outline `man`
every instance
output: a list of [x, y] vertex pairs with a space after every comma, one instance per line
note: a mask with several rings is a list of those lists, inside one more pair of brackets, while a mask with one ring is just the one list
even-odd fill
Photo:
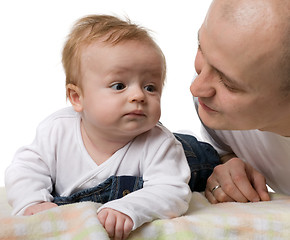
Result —
[[217, 166], [208, 180], [205, 195], [211, 203], [230, 201], [237, 201], [241, 202], [266, 200], [270, 199], [267, 189], [266, 183], [276, 192], [290, 195], [290, 42], [290, 0], [213, 0], [203, 24], [198, 33], [199, 47], [195, 62], [196, 71], [198, 75], [191, 86], [191, 92], [195, 98], [199, 116], [205, 126], [202, 132], [205, 140], [209, 141], [218, 150], [224, 164]]

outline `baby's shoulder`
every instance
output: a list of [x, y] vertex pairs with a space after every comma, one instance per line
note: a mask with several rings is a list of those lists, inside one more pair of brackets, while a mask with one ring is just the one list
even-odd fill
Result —
[[174, 138], [174, 136], [172, 132], [160, 122], [159, 121], [153, 129], [152, 127], [152, 133], [154, 133], [158, 135], [163, 136], [165, 138]]
[[53, 113], [44, 119], [38, 126], [38, 130], [43, 129], [54, 128], [58, 126], [65, 126], [69, 125], [73, 122], [79, 120], [79, 115], [77, 112], [76, 113], [72, 107], [68, 107], [59, 110]]
[[172, 132], [163, 125], [162, 123], [158, 122], [153, 128], [137, 137], [138, 141], [148, 142], [148, 144], [152, 145], [161, 144], [168, 141], [175, 141], [175, 138]]

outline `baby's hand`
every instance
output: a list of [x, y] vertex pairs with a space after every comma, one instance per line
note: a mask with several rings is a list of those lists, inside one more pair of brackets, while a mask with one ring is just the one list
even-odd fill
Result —
[[43, 203], [36, 204], [29, 207], [25, 210], [23, 215], [26, 216], [33, 215], [42, 211], [47, 210], [51, 208], [57, 207], [58, 205], [54, 203], [50, 202], [41, 202]]
[[133, 227], [133, 223], [132, 219], [128, 216], [118, 211], [111, 209], [107, 208], [103, 208], [98, 214], [98, 218], [101, 223], [106, 230], [110, 238], [112, 238], [115, 240], [121, 240], [126, 239], [129, 235]]

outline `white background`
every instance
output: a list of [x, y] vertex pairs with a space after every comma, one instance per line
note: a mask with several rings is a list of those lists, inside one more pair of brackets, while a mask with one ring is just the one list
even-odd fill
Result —
[[199, 125], [199, 121], [196, 116], [189, 87], [195, 74], [194, 67], [194, 59], [197, 47], [197, 32], [205, 16], [211, 0], [181, 0], [177, 1], [165, 0], [54, 0], [47, 1], [33, 0], [8, 0], [0, 3], [0, 99], [1, 103], [0, 132], [0, 186], [4, 186], [4, 171], [12, 159], [15, 152], [19, 147], [31, 143], [34, 137], [36, 128], [40, 121], [58, 109], [68, 106], [65, 96], [65, 78], [61, 62], [61, 52], [66, 37], [73, 23], [79, 18], [89, 14], [111, 14], [121, 16], [128, 16], [133, 22], [141, 25], [153, 31], [153, 36], [163, 51], [167, 60], [167, 79], [162, 98], [162, 111], [161, 122], [172, 131], [186, 130], [197, 133]]

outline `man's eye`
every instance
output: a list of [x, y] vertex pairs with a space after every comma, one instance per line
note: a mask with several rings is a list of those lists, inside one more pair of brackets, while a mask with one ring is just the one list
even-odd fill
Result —
[[225, 86], [228, 90], [233, 92], [237, 90], [237, 89], [234, 88], [225, 83], [225, 82], [221, 73], [219, 73], [220, 82]]
[[147, 85], [146, 87], [145, 85], [145, 90], [149, 92], [154, 92], [156, 90], [155, 86], [151, 85]]
[[230, 86], [223, 81], [223, 79], [220, 79], [220, 81], [228, 90], [233, 92], [236, 91], [238, 90]]
[[111, 88], [115, 90], [121, 90], [125, 88], [126, 86], [122, 83], [116, 83], [112, 85]]
[[202, 53], [201, 45], [200, 44], [199, 39], [197, 45], [198, 51], [200, 51]]

